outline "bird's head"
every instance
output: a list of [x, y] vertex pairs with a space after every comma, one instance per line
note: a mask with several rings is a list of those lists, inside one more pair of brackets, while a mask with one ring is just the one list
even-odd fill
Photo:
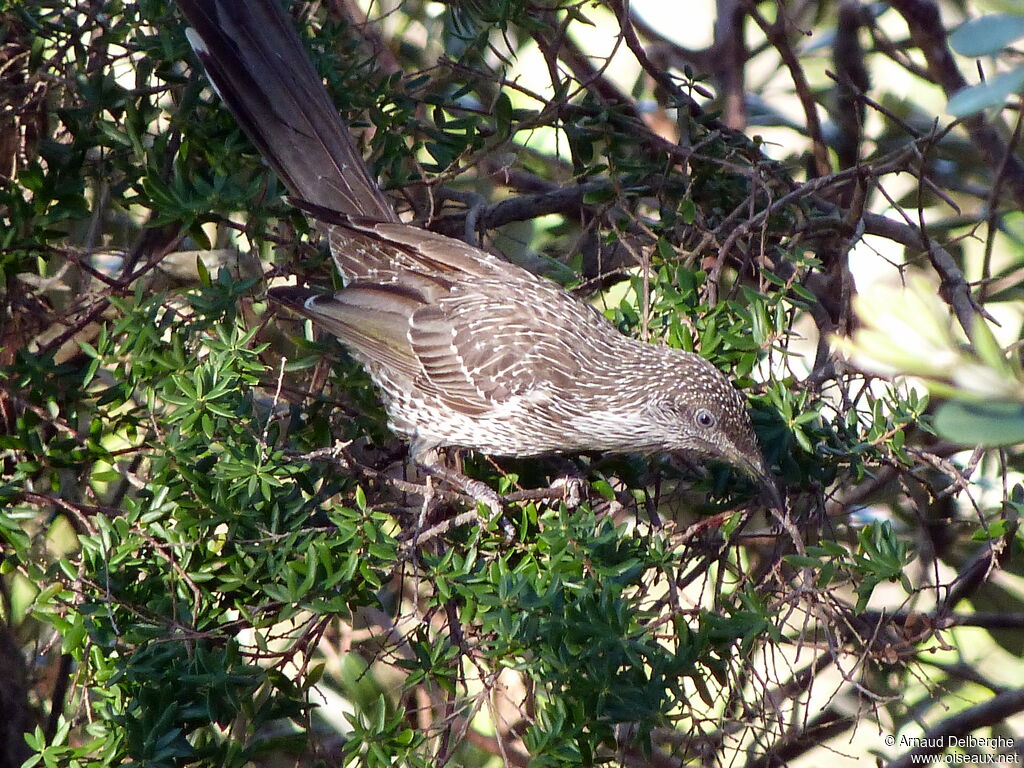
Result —
[[687, 454], [723, 461], [741, 470], [769, 492], [773, 504], [779, 499], [777, 485], [766, 464], [751, 423], [744, 398], [724, 375], [710, 363], [699, 356], [667, 349], [671, 352], [674, 364], [671, 368], [672, 373], [659, 383], [657, 394], [648, 401], [649, 418], [655, 421], [669, 448]]

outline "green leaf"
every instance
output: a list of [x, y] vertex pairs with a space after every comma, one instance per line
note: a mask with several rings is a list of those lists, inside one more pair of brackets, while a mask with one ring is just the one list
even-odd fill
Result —
[[1007, 533], [1011, 525], [1010, 521], [1003, 519], [995, 521], [983, 529], [979, 529], [974, 532], [971, 537], [972, 541], [983, 542], [997, 540], [1004, 537]]
[[615, 192], [612, 188], [608, 187], [589, 191], [584, 194], [583, 200], [586, 205], [598, 205], [606, 202], [614, 198]]
[[695, 204], [690, 198], [684, 198], [681, 202], [679, 212], [684, 223], [688, 225], [692, 225], [696, 219], [697, 209]]
[[948, 101], [947, 110], [953, 116], [959, 118], [970, 116], [987, 108], [1001, 106], [1012, 95], [1024, 89], [1024, 66], [1019, 66], [1013, 70], [999, 74], [983, 83], [957, 91]]
[[979, 402], [951, 401], [940, 406], [934, 418], [934, 427], [940, 436], [962, 445], [997, 446], [1012, 445], [1024, 442], [1024, 402], [994, 400]]
[[511, 102], [507, 94], [502, 91], [496, 99], [494, 107], [494, 115], [496, 123], [497, 132], [503, 136], [507, 135], [510, 131], [512, 116], [512, 107]]
[[821, 568], [824, 563], [819, 559], [812, 557], [797, 555], [789, 555], [784, 557], [784, 560], [789, 564], [795, 567]]
[[989, 367], [995, 371], [1008, 377], [1013, 375], [1004, 352], [996, 340], [987, 322], [979, 316], [975, 316], [972, 328], [971, 338], [979, 358]]
[[959, 53], [965, 56], [976, 57], [993, 55], [1024, 35], [1024, 16], [1008, 14], [989, 14], [966, 22], [951, 34], [949, 40], [951, 46]]
[[206, 287], [210, 287], [212, 284], [211, 278], [208, 270], [202, 259], [201, 254], [196, 254], [196, 268], [200, 283]]

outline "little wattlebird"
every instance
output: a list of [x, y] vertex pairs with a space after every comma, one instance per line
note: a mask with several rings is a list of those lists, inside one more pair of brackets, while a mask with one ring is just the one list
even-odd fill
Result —
[[[723, 374], [698, 355], [625, 337], [594, 308], [577, 300], [558, 285], [463, 242], [401, 222], [377, 186], [302, 45], [291, 19], [275, 0], [177, 0], [190, 25], [189, 38], [218, 94], [293, 196], [293, 200], [327, 234], [333, 258], [346, 287], [330, 295], [299, 288], [272, 288], [267, 295], [338, 337], [368, 370], [386, 406], [391, 428], [411, 440], [411, 457], [429, 472], [445, 475], [437, 461], [436, 448], [459, 447], [499, 456], [526, 457], [552, 453], [604, 452], [625, 453], [679, 452], [726, 461], [758, 480], [776, 502], [777, 493], [753, 432], [742, 397]], [[471, 481], [469, 493], [495, 507], [496, 494], [478, 481]]]

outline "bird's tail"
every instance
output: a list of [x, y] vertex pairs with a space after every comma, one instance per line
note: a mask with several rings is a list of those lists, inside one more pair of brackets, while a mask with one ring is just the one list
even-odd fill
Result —
[[275, 0], [178, 0], [178, 4], [192, 28], [188, 36], [214, 87], [271, 167], [296, 197], [348, 215], [363, 216], [382, 221], [397, 221], [396, 215], [372, 178], [366, 165], [350, 137], [348, 126], [336, 111], [295, 30], [294, 23]]

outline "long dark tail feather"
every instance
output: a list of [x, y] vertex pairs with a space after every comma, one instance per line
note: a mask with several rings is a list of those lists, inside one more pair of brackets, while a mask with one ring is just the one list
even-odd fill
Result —
[[351, 138], [348, 127], [336, 111], [298, 36], [293, 22], [275, 0], [176, 0], [192, 28], [190, 40], [218, 93], [261, 153], [293, 195], [320, 206], [348, 214], [386, 221], [398, 221], [395, 213], [371, 177], [368, 169]]

